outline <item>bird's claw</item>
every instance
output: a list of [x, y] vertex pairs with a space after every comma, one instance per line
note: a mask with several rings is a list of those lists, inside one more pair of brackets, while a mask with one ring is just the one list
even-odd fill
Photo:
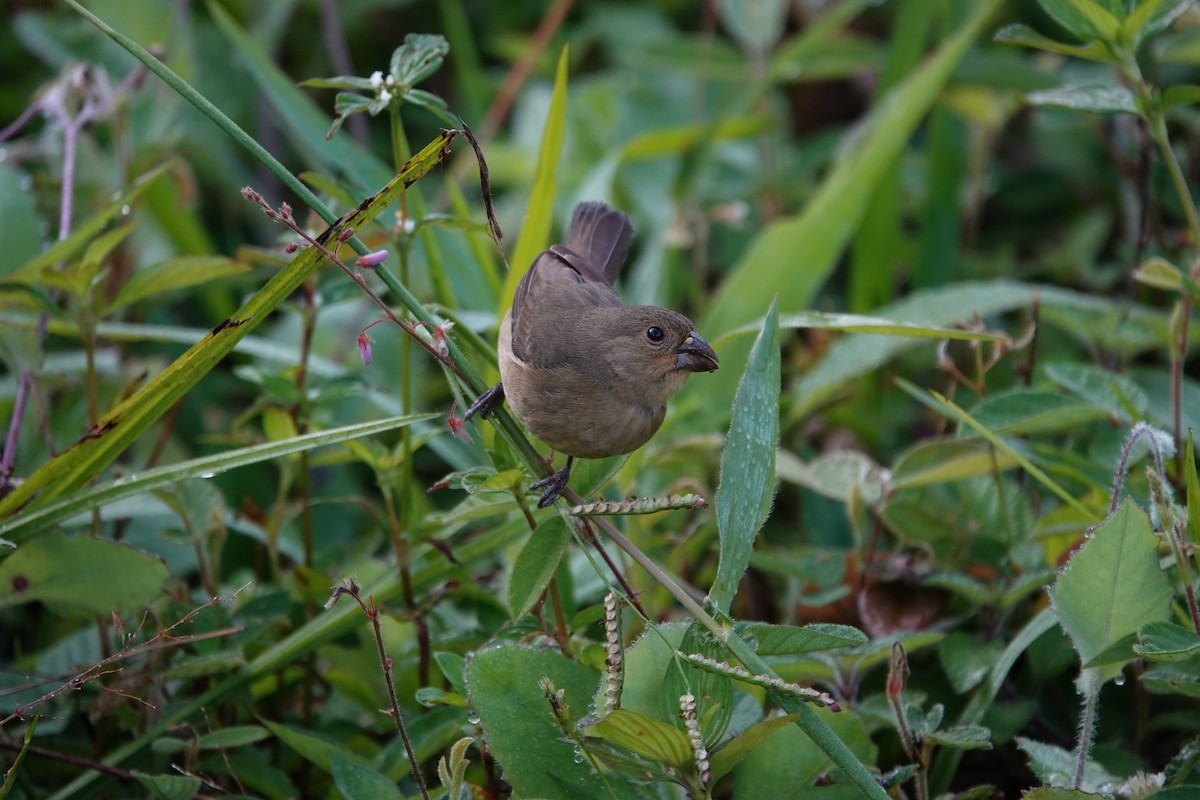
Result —
[[503, 383], [498, 383], [482, 393], [472, 405], [466, 411], [463, 418], [464, 423], [468, 421], [477, 414], [485, 418], [496, 410], [505, 399]]
[[560, 495], [566, 487], [570, 476], [570, 468], [569, 466], [530, 485], [534, 490], [546, 487], [537, 504], [538, 508], [545, 508], [552, 504]]

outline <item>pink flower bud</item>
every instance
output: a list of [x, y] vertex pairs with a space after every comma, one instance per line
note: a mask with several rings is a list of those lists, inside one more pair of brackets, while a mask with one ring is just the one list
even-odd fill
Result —
[[386, 249], [372, 252], [362, 256], [355, 262], [355, 267], [368, 268], [373, 268], [386, 260], [389, 254]]
[[296, 252], [299, 248], [299, 244], [294, 242], [288, 244], [284, 249], [286, 253], [291, 254]]
[[357, 336], [357, 342], [360, 355], [365, 365], [370, 366], [372, 358], [371, 340], [364, 330]]

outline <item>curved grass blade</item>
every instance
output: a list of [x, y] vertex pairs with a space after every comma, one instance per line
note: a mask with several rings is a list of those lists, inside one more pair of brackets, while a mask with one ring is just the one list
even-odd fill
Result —
[[252, 446], [156, 468], [117, 479], [105, 484], [87, 489], [45, 506], [20, 513], [0, 524], [0, 536], [9, 536], [15, 541], [20, 542], [49, 527], [80, 513], [141, 493], [189, 478], [211, 477], [232, 469], [402, 427], [436, 417], [436, 412], [389, 418], [356, 424]]

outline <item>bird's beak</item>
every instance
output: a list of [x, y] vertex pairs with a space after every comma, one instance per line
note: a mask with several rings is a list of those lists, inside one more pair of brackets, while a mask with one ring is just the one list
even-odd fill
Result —
[[718, 359], [714, 351], [704, 338], [694, 331], [691, 331], [679, 347], [675, 350], [676, 358], [676, 368], [682, 369], [692, 372], [711, 372], [718, 369]]

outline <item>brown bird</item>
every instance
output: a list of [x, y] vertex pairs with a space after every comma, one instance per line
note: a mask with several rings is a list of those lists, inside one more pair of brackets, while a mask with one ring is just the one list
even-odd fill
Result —
[[500, 325], [498, 349], [501, 382], [480, 396], [464, 416], [490, 413], [507, 397], [515, 416], [539, 439], [568, 457], [566, 467], [532, 486], [545, 489], [537, 505], [544, 508], [554, 501], [566, 486], [574, 458], [600, 458], [632, 452], [647, 442], [662, 424], [666, 404], [692, 372], [710, 372], [718, 369], [718, 357], [685, 315], [655, 306], [625, 306], [612, 285], [625, 259], [634, 232], [627, 216], [602, 203], [588, 202], [576, 206], [564, 244], [552, 246], [537, 257], [518, 286], [511, 307]]

